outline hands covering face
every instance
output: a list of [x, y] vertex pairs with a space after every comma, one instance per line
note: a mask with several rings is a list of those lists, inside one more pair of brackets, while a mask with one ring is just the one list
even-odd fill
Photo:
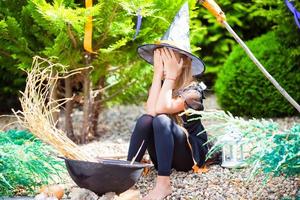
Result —
[[157, 48], [154, 52], [154, 75], [160, 77], [158, 78], [162, 78], [164, 74], [163, 73], [163, 62], [159, 48], [158, 50]]
[[175, 54], [173, 50], [166, 48], [159, 48], [161, 49], [156, 49], [154, 52], [154, 73], [160, 73], [163, 77], [163, 73], [165, 70], [165, 78], [168, 79], [173, 79], [175, 80], [180, 74], [182, 70], [183, 63], [183, 59], [181, 57], [179, 61], [178, 61]]

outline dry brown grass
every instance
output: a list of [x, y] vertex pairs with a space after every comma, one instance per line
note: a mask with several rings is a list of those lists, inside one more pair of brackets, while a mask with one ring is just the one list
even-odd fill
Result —
[[[62, 71], [66, 68], [62, 65], [53, 63], [48, 60], [36, 56], [33, 60], [32, 67], [28, 73], [25, 91], [20, 93], [22, 94], [20, 100], [23, 111], [13, 111], [19, 122], [37, 137], [46, 143], [52, 146], [65, 157], [71, 159], [90, 161], [95, 161], [94, 157], [90, 154], [81, 150], [73, 141], [69, 139], [63, 131], [56, 128], [53, 118], [53, 113], [58, 111], [60, 106], [70, 99], [63, 99], [56, 101], [50, 98], [53, 91], [52, 86], [61, 78], [67, 78], [65, 77], [60, 77], [56, 71]], [[69, 76], [80, 72], [80, 68], [69, 73]]]

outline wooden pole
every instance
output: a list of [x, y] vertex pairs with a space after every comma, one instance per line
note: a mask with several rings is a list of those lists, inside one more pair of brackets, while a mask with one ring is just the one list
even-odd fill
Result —
[[234, 31], [226, 21], [226, 18], [224, 13], [218, 5], [214, 0], [199, 0], [199, 4], [200, 3], [205, 7], [216, 17], [218, 21], [222, 23], [229, 32], [241, 46], [250, 58], [254, 63], [267, 78], [283, 96], [297, 109], [300, 114], [300, 107], [299, 105], [280, 85], [268, 72], [264, 67], [257, 59], [251, 51], [247, 46]]
[[223, 21], [222, 23], [225, 27], [232, 35], [235, 39], [241, 46], [250, 58], [260, 70], [267, 78], [276, 88], [300, 113], [300, 108], [299, 104], [295, 101], [273, 77], [268, 72], [264, 67], [257, 59], [251, 51], [247, 46], [239, 37], [233, 30], [226, 21]]

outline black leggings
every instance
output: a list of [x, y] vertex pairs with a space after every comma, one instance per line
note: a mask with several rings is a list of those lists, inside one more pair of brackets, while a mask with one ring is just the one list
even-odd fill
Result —
[[187, 171], [191, 170], [194, 163], [192, 157], [191, 150], [188, 145], [186, 136], [182, 129], [172, 120], [165, 114], [161, 114], [154, 117], [150, 115], [144, 114], [138, 119], [131, 137], [127, 160], [132, 160], [136, 154], [141, 145], [143, 140], [145, 141], [141, 150], [136, 159], [136, 161], [140, 162], [147, 149], [151, 159], [156, 169], [158, 169], [158, 175], [163, 176], [169, 176], [171, 173], [171, 167], [179, 171]]

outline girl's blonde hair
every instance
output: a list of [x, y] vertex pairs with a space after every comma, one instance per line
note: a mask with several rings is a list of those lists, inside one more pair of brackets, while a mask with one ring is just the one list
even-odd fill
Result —
[[178, 90], [179, 90], [191, 84], [194, 80], [192, 73], [192, 69], [191, 64], [192, 66], [192, 61], [188, 56], [181, 54], [175, 52], [175, 54], [178, 59], [178, 60], [183, 59], [183, 64], [181, 73], [177, 78], [175, 83], [174, 92], [173, 90], [173, 95], [178, 96], [175, 94], [178, 94]]
[[[195, 81], [193, 77], [192, 70], [192, 61], [188, 56], [174, 52], [177, 58], [178, 62], [181, 59], [183, 59], [183, 64], [181, 73], [177, 78], [175, 84], [175, 86], [173, 92], [173, 97], [177, 98], [179, 94], [179, 90], [184, 88], [191, 84]], [[183, 126], [183, 122], [181, 118], [176, 114], [171, 114], [170, 117], [174, 119], [177, 123], [179, 125], [186, 131]]]

